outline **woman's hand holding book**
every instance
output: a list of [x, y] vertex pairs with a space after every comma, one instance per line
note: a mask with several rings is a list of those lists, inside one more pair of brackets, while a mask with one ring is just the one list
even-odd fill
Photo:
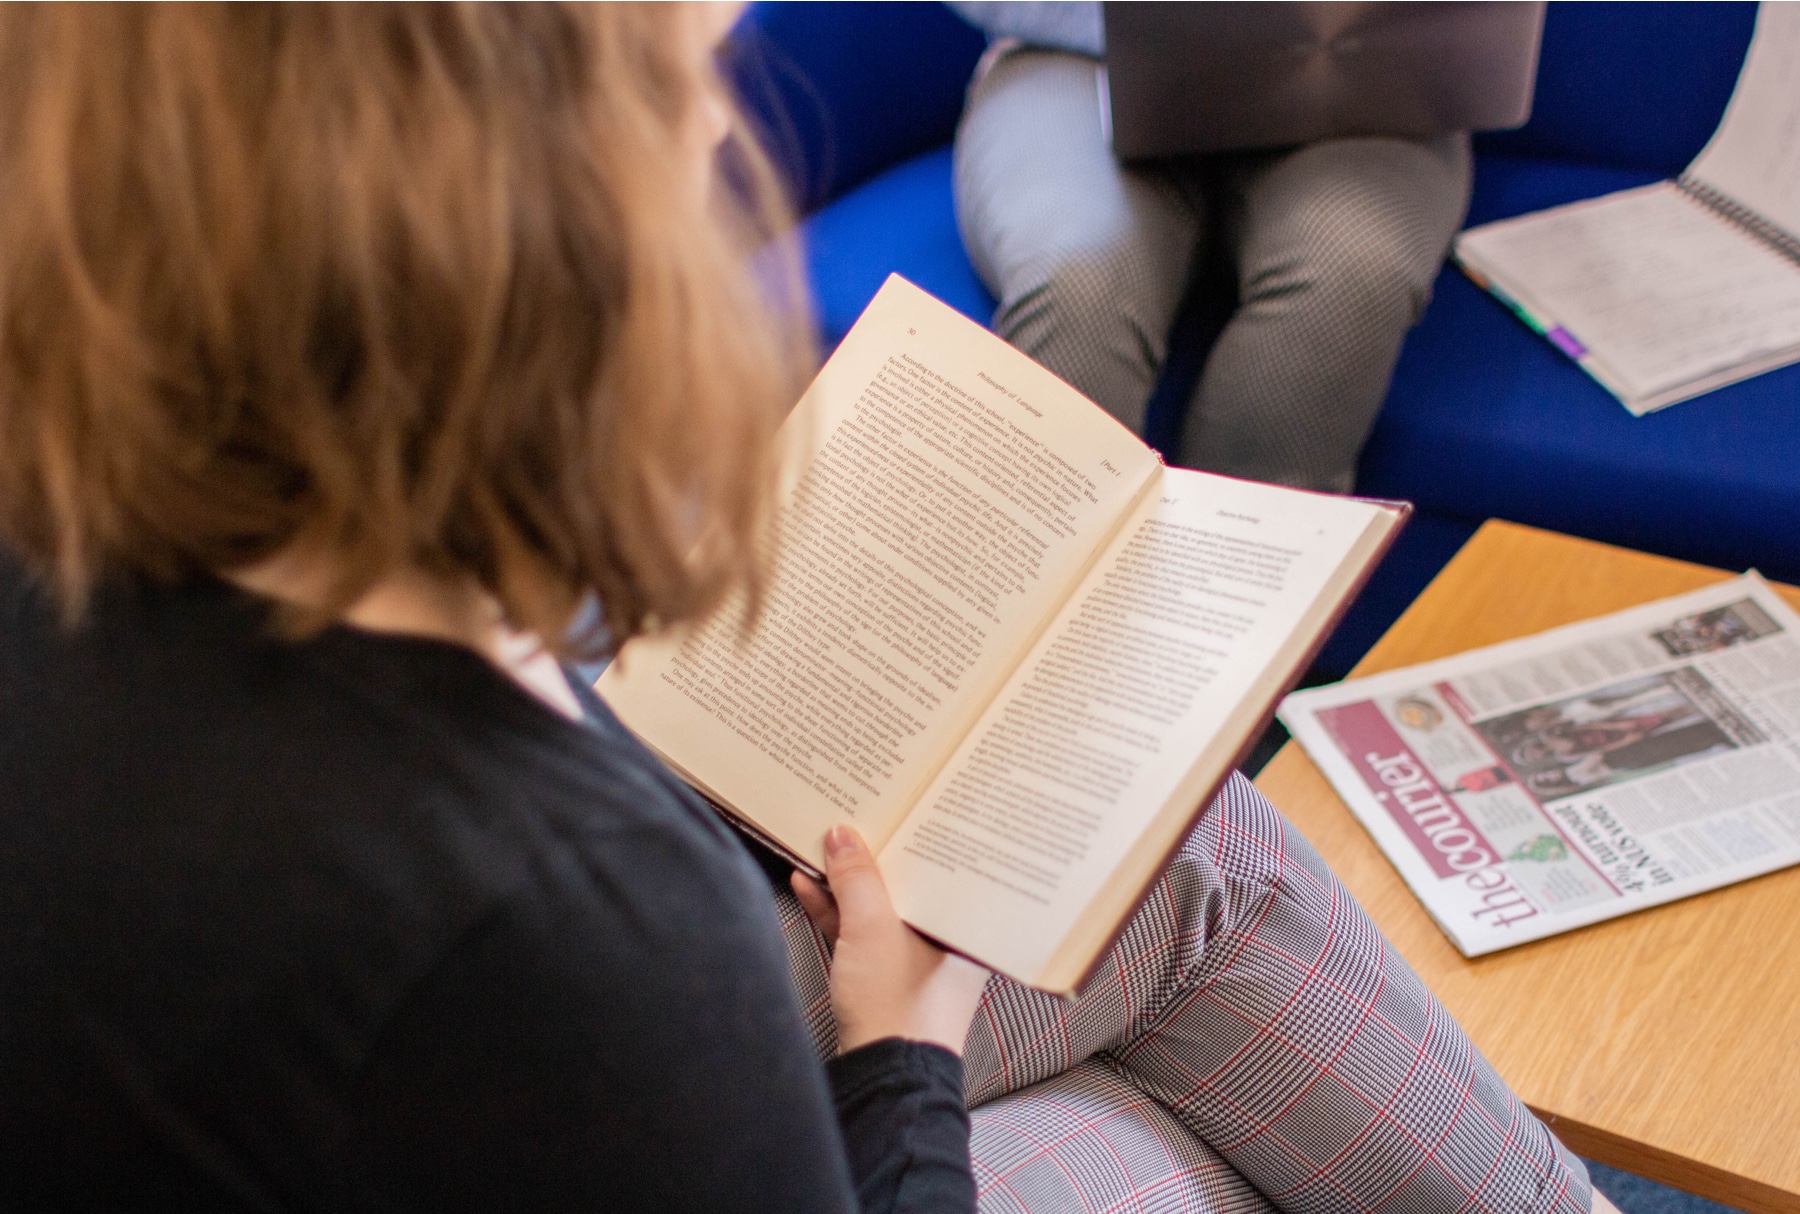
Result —
[[841, 1054], [878, 1040], [895, 1037], [938, 1044], [959, 1055], [990, 972], [927, 941], [898, 917], [872, 852], [853, 827], [839, 825], [828, 831], [825, 842], [827, 887], [798, 871], [793, 874], [792, 887], [815, 925], [833, 946], [831, 997]]

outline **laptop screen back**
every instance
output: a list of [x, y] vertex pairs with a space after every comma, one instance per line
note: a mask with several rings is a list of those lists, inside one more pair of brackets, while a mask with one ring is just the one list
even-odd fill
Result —
[[1457, 130], [1501, 129], [1520, 125], [1529, 117], [1544, 11], [1543, 0], [1457, 0], [1407, 3], [1253, 2], [1235, 3], [1105, 3], [1108, 98], [1114, 151], [1122, 158], [1165, 157], [1235, 149], [1284, 146], [1338, 136], [1371, 135], [1429, 136]]

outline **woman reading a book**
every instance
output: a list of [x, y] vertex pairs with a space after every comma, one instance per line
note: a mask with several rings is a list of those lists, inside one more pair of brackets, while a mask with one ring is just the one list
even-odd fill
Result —
[[779, 223], [765, 164], [742, 137], [710, 59], [732, 13], [678, 6], [326, 7], [6, 8], [0, 27], [0, 1076], [0, 1204], [19, 1209], [598, 1209], [728, 1211], [968, 1210], [1093, 1208], [1153, 1190], [1176, 1209], [1588, 1210], [1586, 1175], [1509, 1092], [1297, 836], [1243, 780], [1227, 786], [1081, 1002], [1065, 1006], [944, 955], [899, 922], [867, 850], [849, 830], [832, 836], [825, 888], [801, 877], [772, 889], [745, 846], [640, 746], [561, 662], [707, 616], [731, 591], [760, 586], [775, 425], [808, 368], [798, 297], [773, 261], [750, 261]]

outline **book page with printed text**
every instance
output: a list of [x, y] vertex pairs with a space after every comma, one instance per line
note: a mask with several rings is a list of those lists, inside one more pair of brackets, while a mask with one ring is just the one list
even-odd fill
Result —
[[906, 921], [1012, 977], [1053, 990], [1071, 990], [1133, 908], [1189, 825], [1404, 514], [1392, 505], [1309, 493], [1178, 469], [1166, 469], [926, 792], [879, 859]]
[[624, 722], [691, 783], [802, 860], [821, 865], [823, 833], [834, 823], [851, 822], [877, 850], [1161, 465], [1155, 452], [1076, 391], [968, 319], [896, 276], [890, 278], [816, 379], [783, 430], [795, 446], [781, 510], [773, 579], [762, 618], [747, 639], [730, 611], [680, 636], [631, 642], [596, 687]]

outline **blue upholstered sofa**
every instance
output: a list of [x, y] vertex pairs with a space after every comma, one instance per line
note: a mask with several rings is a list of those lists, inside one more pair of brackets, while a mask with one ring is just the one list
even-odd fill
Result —
[[[1800, 581], [1800, 367], [1787, 368], [1639, 420], [1453, 269], [1445, 268], [1426, 316], [1405, 345], [1387, 401], [1360, 465], [1358, 491], [1416, 502], [1415, 520], [1320, 659], [1322, 672], [1340, 675], [1364, 651], [1484, 518], [1500, 517], [1680, 557]], [[898, 271], [985, 324], [994, 306], [963, 253], [952, 210], [949, 149], [967, 80], [983, 47], [981, 36], [940, 5], [901, 3], [763, 3], [752, 8], [739, 29], [736, 70], [743, 94], [764, 124], [807, 209], [808, 257], [826, 343], [837, 341], [890, 271]], [[1522, 130], [1479, 136], [1471, 224], [1673, 176], [1699, 151], [1723, 112], [1751, 34], [1756, 6], [1746, 3], [1559, 3], [1548, 12], [1533, 117]], [[1204, 355], [1201, 326], [1179, 318], [1170, 364], [1151, 406], [1150, 438], [1162, 446], [1174, 436], [1178, 409]]]

